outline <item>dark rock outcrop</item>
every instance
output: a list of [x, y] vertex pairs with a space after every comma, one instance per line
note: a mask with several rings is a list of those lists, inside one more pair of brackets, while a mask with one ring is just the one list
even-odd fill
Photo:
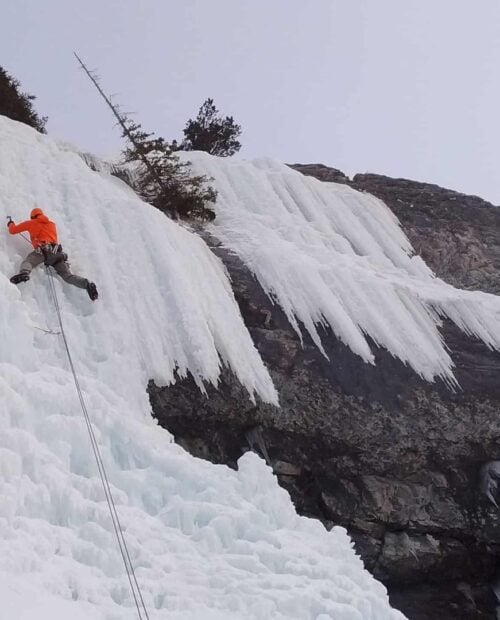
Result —
[[340, 170], [326, 166], [322, 164], [292, 164], [289, 166], [307, 176], [312, 176], [322, 181], [326, 182], [349, 183], [350, 179]]
[[428, 184], [401, 179], [395, 179], [373, 174], [357, 174], [351, 183], [354, 188], [372, 193], [383, 200], [397, 216], [415, 249], [439, 277], [460, 288], [481, 290], [500, 295], [500, 209], [476, 196], [469, 196]]
[[320, 180], [349, 184], [355, 189], [373, 194], [385, 202], [398, 217], [415, 250], [433, 270], [436, 275], [454, 286], [500, 294], [500, 209], [479, 197], [466, 195], [431, 184], [402, 179], [397, 179], [375, 174], [356, 174], [351, 181], [342, 171], [319, 164], [295, 164], [290, 167], [308, 176], [312, 176]]
[[[226, 371], [218, 390], [209, 389], [209, 398], [202, 397], [192, 380], [183, 380], [168, 388], [148, 386], [155, 416], [192, 454], [231, 466], [248, 447], [248, 430], [258, 426], [279, 481], [289, 491], [299, 513], [320, 518], [328, 528], [337, 523], [348, 529], [368, 569], [388, 586], [392, 603], [413, 620], [466, 620], [494, 619], [496, 600], [490, 587], [500, 560], [500, 512], [485, 495], [484, 465], [500, 458], [500, 355], [462, 334], [451, 324], [444, 324], [445, 337], [456, 365], [456, 375], [462, 389], [454, 393], [440, 383], [428, 384], [384, 350], [376, 348], [377, 366], [366, 365], [329, 332], [322, 335], [329, 362], [306, 337], [303, 347], [279, 308], [272, 305], [254, 278], [235, 256], [214, 246], [228, 268], [242, 313], [280, 393], [280, 410], [261, 404], [253, 405], [235, 379]], [[500, 211], [474, 197], [466, 197], [431, 186], [370, 175], [359, 175], [350, 183], [382, 197], [396, 212], [412, 241], [433, 239], [422, 253], [432, 268], [450, 282], [497, 292], [500, 267]], [[485, 262], [466, 269], [464, 231]], [[442, 256], [454, 251], [461, 260], [444, 264]], [[481, 245], [483, 232], [487, 237], [487, 246]], [[456, 230], [455, 236], [443, 232]]]

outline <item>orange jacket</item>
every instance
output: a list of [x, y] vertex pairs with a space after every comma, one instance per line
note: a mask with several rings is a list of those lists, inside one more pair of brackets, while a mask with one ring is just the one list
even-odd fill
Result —
[[17, 224], [13, 223], [8, 226], [9, 234], [15, 234], [27, 231], [29, 233], [32, 245], [36, 250], [40, 245], [58, 243], [58, 239], [56, 225], [45, 215], [41, 209], [37, 208], [32, 210], [31, 215], [31, 219]]

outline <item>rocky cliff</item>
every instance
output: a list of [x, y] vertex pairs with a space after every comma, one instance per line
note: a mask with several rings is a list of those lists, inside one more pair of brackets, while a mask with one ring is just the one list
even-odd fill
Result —
[[[232, 465], [250, 445], [268, 457], [283, 486], [288, 489], [299, 512], [321, 519], [327, 527], [337, 523], [347, 527], [368, 569], [387, 585], [393, 605], [405, 612], [410, 620], [495, 619], [496, 600], [491, 587], [500, 558], [500, 513], [486, 493], [500, 504], [495, 494], [495, 461], [500, 459], [500, 355], [460, 333], [453, 325], [444, 324], [445, 337], [455, 363], [461, 390], [454, 393], [439, 383], [428, 385], [384, 350], [377, 349], [377, 366], [367, 366], [331, 334], [322, 335], [329, 362], [307, 338], [302, 346], [280, 309], [270, 303], [253, 277], [235, 256], [226, 253], [213, 239], [207, 238], [214, 251], [223, 259], [232, 277], [235, 294], [246, 322], [280, 392], [281, 409], [248, 402], [247, 395], [228, 372], [217, 391], [209, 389], [209, 398], [203, 398], [192, 381], [186, 379], [168, 388], [149, 387], [153, 409], [158, 420], [175, 435], [176, 440], [197, 456]], [[500, 293], [500, 210], [476, 197], [466, 196], [436, 186], [374, 175], [356, 175], [353, 180], [326, 166], [294, 166], [321, 179], [344, 182], [382, 198], [395, 212], [414, 246], [439, 276], [457, 286]]]
[[482, 290], [496, 294], [500, 294], [500, 216], [498, 208], [476, 196], [469, 196], [430, 184], [372, 174], [357, 174], [351, 180], [340, 171], [320, 164], [295, 165], [290, 166], [306, 175], [313, 176], [321, 180], [348, 184], [361, 191], [369, 192], [384, 201], [398, 217], [405, 232], [416, 250], [439, 277], [460, 288]]

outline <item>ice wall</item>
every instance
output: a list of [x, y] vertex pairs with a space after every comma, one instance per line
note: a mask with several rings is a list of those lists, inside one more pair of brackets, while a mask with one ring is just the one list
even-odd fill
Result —
[[[176, 366], [181, 374], [191, 371], [199, 383], [218, 380], [221, 359], [232, 368], [250, 392], [272, 402], [277, 398], [268, 374], [242, 322], [224, 270], [202, 241], [142, 202], [121, 182], [88, 169], [81, 158], [27, 127], [0, 117], [0, 222], [9, 214], [17, 220], [25, 218], [35, 203], [57, 221], [62, 242], [71, 257], [73, 270], [96, 280], [101, 294], [93, 305], [85, 292], [55, 281], [65, 328], [137, 576], [151, 620], [397, 620], [403, 616], [390, 608], [385, 589], [365, 571], [342, 527], [327, 533], [318, 522], [297, 516], [286, 492], [279, 488], [270, 470], [253, 453], [242, 457], [238, 472], [193, 458], [170, 440], [169, 434], [153, 422], [145, 389], [148, 378], [168, 384]], [[41, 268], [33, 273], [30, 282], [15, 288], [8, 280], [29, 248], [22, 239], [4, 233], [0, 241], [0, 617], [19, 620], [128, 620], [137, 619], [61, 338], [39, 330], [58, 328], [46, 276]]]
[[264, 289], [284, 310], [289, 320], [299, 334], [305, 329], [320, 349], [322, 348], [318, 326], [329, 326], [338, 338], [370, 364], [374, 359], [366, 336], [404, 362], [429, 381], [439, 376], [453, 385], [452, 363], [439, 331], [442, 317], [448, 317], [467, 333], [479, 338], [492, 348], [500, 349], [500, 298], [483, 293], [458, 290], [436, 278], [422, 260], [415, 255], [396, 218], [384, 203], [369, 194], [358, 192], [345, 185], [321, 182], [268, 159], [245, 161], [233, 158], [214, 158], [205, 153], [188, 153], [182, 157], [192, 162], [195, 171], [212, 177], [219, 193], [212, 231], [228, 248], [237, 253], [256, 276]]

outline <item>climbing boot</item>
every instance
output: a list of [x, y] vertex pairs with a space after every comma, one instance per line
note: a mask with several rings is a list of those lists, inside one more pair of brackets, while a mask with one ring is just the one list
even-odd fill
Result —
[[94, 301], [98, 299], [98, 292], [95, 283], [91, 282], [88, 282], [86, 289], [89, 296], [92, 301]]
[[30, 275], [28, 273], [24, 272], [20, 272], [20, 273], [15, 275], [10, 278], [10, 281], [14, 284], [19, 284], [19, 283], [28, 281], [30, 279]]

